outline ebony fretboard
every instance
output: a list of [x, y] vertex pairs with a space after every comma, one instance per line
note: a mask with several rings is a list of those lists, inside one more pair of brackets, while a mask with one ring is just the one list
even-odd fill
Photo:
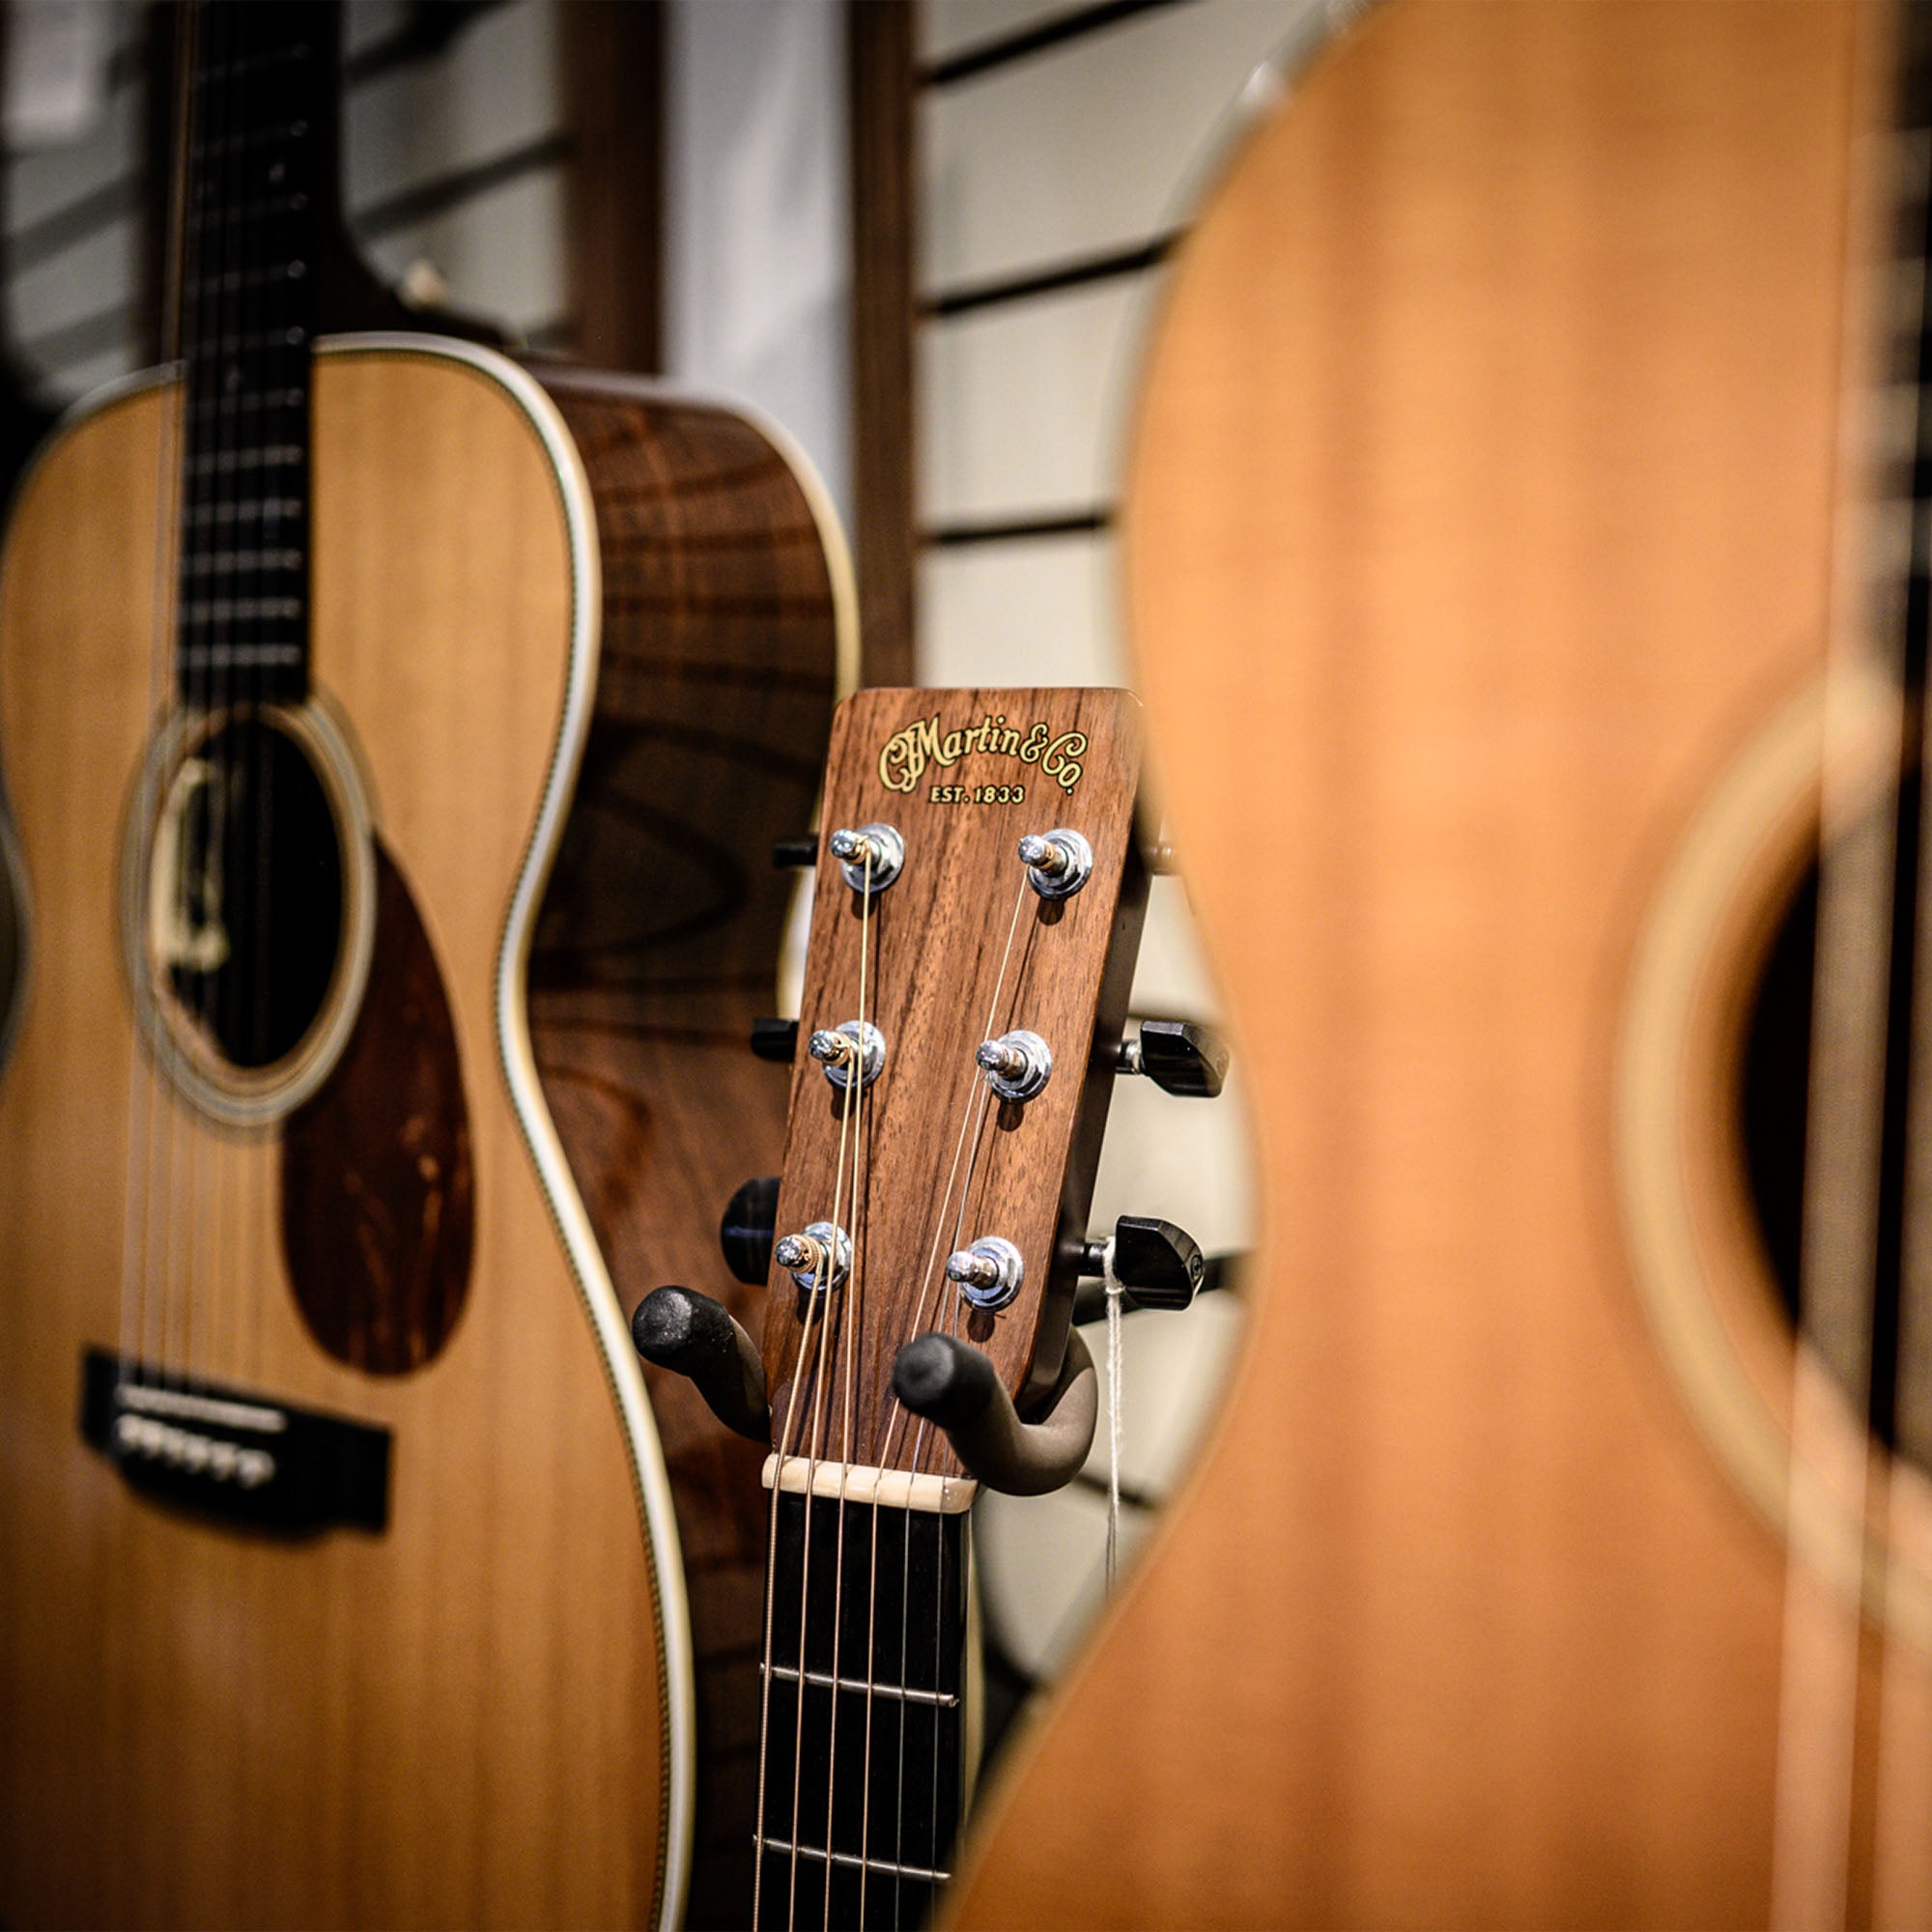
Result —
[[[937, 1887], [949, 1876], [963, 1789], [967, 1519], [820, 1498], [813, 1500], [808, 1586], [805, 1498], [781, 1494], [774, 1588], [758, 1919], [760, 1928], [911, 1927], [926, 1920]], [[801, 1610], [804, 1630], [803, 1709], [800, 1703]]]
[[183, 162], [182, 237], [174, 322], [184, 379], [177, 673], [183, 701], [199, 706], [300, 699], [307, 691], [310, 444], [309, 374], [316, 303], [319, 204], [329, 189], [334, 23], [329, 8], [304, 0], [203, 0], [189, 12], [187, 109]]

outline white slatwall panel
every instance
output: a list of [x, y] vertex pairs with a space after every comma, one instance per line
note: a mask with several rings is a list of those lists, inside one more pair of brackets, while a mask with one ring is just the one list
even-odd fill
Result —
[[923, 124], [922, 284], [927, 292], [1009, 276], [1050, 263], [1124, 248], [1163, 232], [1185, 214], [1202, 160], [1217, 149], [1233, 106], [1255, 69], [1282, 44], [1308, 11], [1307, 0], [1186, 0], [961, 81], [930, 95]]
[[[108, 93], [99, 117], [75, 140], [37, 147], [12, 158], [5, 173], [5, 231], [10, 245], [3, 326], [25, 372], [50, 394], [69, 397], [132, 367], [136, 355], [134, 306], [139, 264], [139, 233], [131, 209], [143, 137], [140, 89], [125, 82]], [[125, 0], [106, 0], [115, 18], [105, 43], [121, 49], [124, 67], [142, 31], [138, 11]], [[66, 217], [90, 202], [101, 204], [101, 216], [74, 230]], [[23, 239], [30, 252], [17, 261], [13, 246]]]
[[1130, 390], [1132, 326], [1144, 287], [1137, 277], [976, 311], [925, 327], [920, 333], [917, 366], [919, 497], [923, 520], [929, 526], [1089, 508], [1112, 496], [1117, 404]]

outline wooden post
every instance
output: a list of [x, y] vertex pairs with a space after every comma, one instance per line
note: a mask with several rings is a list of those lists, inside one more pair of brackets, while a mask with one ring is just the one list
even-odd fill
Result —
[[577, 355], [593, 367], [653, 374], [662, 369], [666, 7], [663, 0], [573, 0], [561, 9], [567, 110], [574, 146], [568, 199], [568, 270]]
[[853, 464], [856, 556], [863, 643], [862, 679], [868, 684], [900, 685], [914, 682], [915, 539], [913, 443], [913, 201], [914, 12], [907, 0], [846, 0], [853, 208]]

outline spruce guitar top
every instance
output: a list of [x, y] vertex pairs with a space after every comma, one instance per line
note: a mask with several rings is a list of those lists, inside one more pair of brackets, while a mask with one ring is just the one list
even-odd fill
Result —
[[[641, 1253], [677, 1260], [687, 1195], [780, 1116], [735, 1062], [789, 896], [764, 851], [810, 809], [849, 596], [842, 553], [813, 479], [772, 431], [640, 384], [528, 368], [443, 335], [331, 332], [391, 319], [349, 253], [335, 198], [336, 10], [207, 1], [184, 12], [169, 365], [76, 411], [26, 479], [0, 557], [0, 747], [19, 850], [26, 965], [0, 1087], [0, 1919], [8, 1923], [677, 1925], [709, 1800], [697, 1780], [692, 1628], [671, 1480], [725, 1494], [730, 1463], [671, 1389], [660, 1433], [623, 1327]], [[738, 1559], [727, 1529], [694, 1544], [695, 1584]]]
[[1932, 344], [1927, 277], [1932, 38], [1926, 8], [1591, 0], [1401, 0], [1357, 14], [1269, 105], [1176, 257], [1136, 412], [1123, 538], [1139, 672], [1192, 896], [1246, 1047], [1264, 1203], [1247, 1352], [1201, 1465], [1122, 1603], [1004, 1784], [954, 1907], [959, 1926], [1926, 1926], [1932, 1914], [1932, 1293], [1925, 1158], [1931, 828], [1923, 824]]
[[[834, 724], [782, 1177], [742, 1189], [726, 1221], [733, 1266], [771, 1290], [761, 1343], [690, 1288], [662, 1287], [639, 1306], [632, 1331], [646, 1358], [689, 1373], [720, 1415], [767, 1445], [769, 1568], [761, 1669], [754, 1920], [759, 1927], [922, 1924], [949, 1877], [974, 1766], [968, 1508], [979, 1486], [1037, 1494], [1069, 1480], [1092, 1444], [1096, 1400], [1092, 1359], [1069, 1324], [1077, 1282], [1104, 1265], [1086, 1221], [1113, 1080], [1140, 1064], [1121, 1040], [1147, 885], [1134, 821], [1140, 766], [1138, 703], [1120, 691], [873, 691], [847, 699]], [[1194, 1243], [1165, 1222], [1122, 1221], [1109, 1253], [1150, 1304], [1185, 1305], [1204, 1274]], [[1216, 1092], [1224, 1060], [1205, 1039], [1155, 1073], [1177, 1092]]]

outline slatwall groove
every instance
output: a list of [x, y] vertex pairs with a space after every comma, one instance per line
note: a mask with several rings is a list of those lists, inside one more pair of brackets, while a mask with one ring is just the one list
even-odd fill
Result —
[[1111, 529], [1115, 512], [1108, 506], [1053, 515], [1001, 519], [979, 522], [938, 525], [922, 532], [921, 542], [930, 547], [954, 549], [978, 545], [1101, 533]]
[[56, 375], [120, 348], [130, 341], [139, 326], [137, 304], [124, 301], [83, 316], [19, 342], [19, 355], [31, 367]]
[[111, 180], [8, 234], [5, 245], [9, 271], [19, 275], [86, 240], [118, 219], [138, 213], [140, 203], [140, 178], [129, 175]]
[[1094, 0], [1094, 4], [1079, 7], [1012, 33], [972, 45], [925, 66], [919, 77], [925, 86], [937, 87], [951, 86], [1071, 41], [1109, 29], [1136, 15], [1169, 6], [1189, 4], [1189, 0]]
[[935, 292], [922, 301], [922, 318], [933, 322], [1079, 287], [1140, 274], [1164, 263], [1180, 238], [1179, 233], [1166, 233], [1132, 247], [1035, 268], [1014, 276]]
[[497, 156], [429, 179], [354, 212], [352, 224], [365, 241], [375, 242], [410, 226], [423, 224], [528, 175], [561, 167], [572, 155], [571, 139], [558, 129]]
[[507, 4], [512, 0], [444, 0], [445, 11], [455, 18], [443, 24], [433, 38], [426, 38], [419, 14], [406, 15], [404, 24], [389, 33], [346, 51], [343, 71], [345, 88], [352, 91], [399, 69], [446, 55], [453, 37], [480, 16]]

